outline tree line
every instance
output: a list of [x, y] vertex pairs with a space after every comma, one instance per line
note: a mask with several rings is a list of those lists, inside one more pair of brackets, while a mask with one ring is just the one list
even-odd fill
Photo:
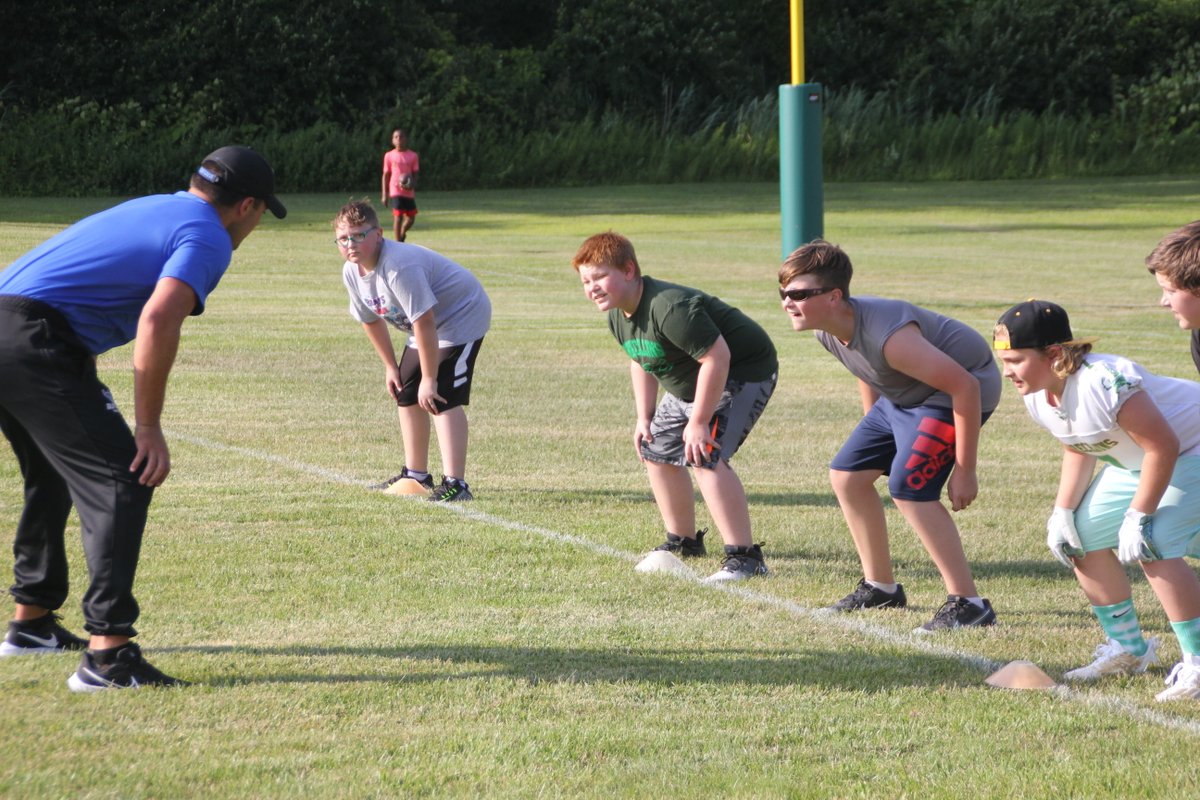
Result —
[[[327, 160], [340, 161], [340, 140], [383, 152], [391, 126], [404, 125], [425, 157], [430, 146], [456, 161], [440, 175], [450, 185], [504, 183], [504, 176], [465, 168], [462, 159], [537, 141], [575, 146], [580, 124], [598, 135], [624, 128], [670, 138], [755, 133], [745, 123], [790, 78], [788, 3], [783, 0], [411, 0], [93, 0], [89, 3], [44, 0], [0, 5], [0, 25], [7, 41], [0, 58], [0, 191], [19, 194], [75, 146], [130, 182], [158, 181], [181, 149], [189, 162], [205, 143], [221, 139], [280, 144], [290, 160], [284, 170], [292, 190], [323, 190], [322, 156], [304, 149], [325, 146]], [[927, 119], [966, 114], [1052, 114], [1072, 120], [1121, 118], [1147, 135], [1191, 136], [1200, 124], [1200, 0], [805, 0], [806, 76], [839, 96], [883, 106], [896, 118]], [[135, 191], [141, 186], [113, 186], [100, 175], [95, 184], [114, 191]], [[26, 139], [35, 129], [45, 153], [40, 158]], [[514, 181], [554, 181], [553, 174], [527, 175]]]

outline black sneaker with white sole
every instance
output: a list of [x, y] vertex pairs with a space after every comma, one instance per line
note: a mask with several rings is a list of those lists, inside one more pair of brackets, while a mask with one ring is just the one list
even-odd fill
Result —
[[36, 619], [20, 621], [14, 620], [9, 623], [9, 628], [4, 640], [0, 645], [0, 657], [50, 654], [68, 651], [78, 651], [86, 649], [89, 640], [74, 635], [59, 623], [60, 617], [52, 612]]
[[187, 686], [187, 682], [164, 674], [145, 660], [137, 644], [131, 642], [115, 649], [115, 652], [103, 651], [101, 657], [89, 650], [84, 652], [79, 668], [68, 680], [68, 686], [72, 692], [90, 693], [113, 689], [122, 689], [146, 687]]
[[708, 529], [702, 529], [697, 531], [694, 538], [685, 537], [667, 532], [666, 541], [655, 547], [653, 551], [664, 551], [673, 553], [682, 557], [697, 557], [706, 555], [706, 548], [703, 541]]
[[466, 482], [459, 479], [443, 476], [441, 484], [432, 489], [427, 499], [432, 502], [458, 502], [474, 500]]
[[982, 599], [983, 607], [978, 606], [964, 597], [951, 595], [930, 621], [915, 629], [914, 633], [927, 633], [965, 627], [980, 627], [994, 625], [997, 621], [995, 613], [988, 599]]
[[707, 578], [706, 582], [737, 581], [768, 574], [760, 543], [747, 547], [725, 546], [725, 554], [721, 568], [715, 573]]
[[868, 583], [866, 579], [862, 578], [854, 591], [828, 607], [833, 611], [846, 612], [863, 609], [888, 607], [895, 608], [904, 608], [907, 604], [906, 596], [902, 585], [898, 584], [895, 593], [888, 593]]
[[427, 473], [423, 479], [418, 478], [404, 465], [400, 473], [382, 482], [368, 485], [368, 488], [375, 490], [385, 490], [401, 480], [407, 478], [417, 482], [427, 490], [432, 491], [434, 487], [433, 478]]

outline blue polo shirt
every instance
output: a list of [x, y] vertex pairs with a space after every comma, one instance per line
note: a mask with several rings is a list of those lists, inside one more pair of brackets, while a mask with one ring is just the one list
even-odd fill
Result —
[[135, 199], [83, 219], [17, 259], [0, 274], [0, 295], [17, 295], [41, 301], [62, 312], [81, 341], [95, 355], [125, 344], [135, 338], [140, 313], [162, 277], [173, 277], [191, 286], [198, 299], [192, 315], [202, 314], [207, 298], [227, 269], [232, 256], [232, 240], [222, 225], [216, 209], [203, 199], [184, 191], [169, 195], [156, 195]]

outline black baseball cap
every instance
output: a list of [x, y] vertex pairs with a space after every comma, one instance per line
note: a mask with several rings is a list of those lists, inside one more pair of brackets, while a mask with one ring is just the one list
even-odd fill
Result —
[[[1077, 339], [1073, 337], [1067, 312], [1060, 305], [1047, 301], [1030, 299], [1007, 310], [999, 319], [993, 337], [993, 348], [997, 350], [1024, 349], [1042, 349], [1053, 345], [1070, 344], [1084, 344], [1095, 342], [1095, 338]], [[1008, 333], [1000, 330], [1001, 325]]]
[[275, 178], [273, 170], [265, 158], [249, 147], [233, 145], [220, 148], [206, 156], [204, 160], [214, 162], [223, 168], [224, 175], [217, 175], [202, 166], [196, 170], [199, 175], [215, 185], [220, 185], [245, 196], [264, 200], [267, 206], [275, 217], [281, 219], [286, 218], [287, 210], [275, 195]]

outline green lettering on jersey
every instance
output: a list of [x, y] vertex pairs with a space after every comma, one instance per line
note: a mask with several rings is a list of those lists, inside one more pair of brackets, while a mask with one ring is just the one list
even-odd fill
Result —
[[623, 348], [630, 358], [639, 363], [646, 372], [657, 375], [669, 371], [670, 366], [665, 360], [665, 350], [659, 343], [651, 340], [631, 339], [623, 343]]
[[665, 351], [659, 343], [650, 340], [632, 339], [627, 341], [623, 344], [623, 348], [631, 358], [640, 362], [645, 360], [662, 359], [665, 355]]
[[1118, 372], [1111, 365], [1105, 364], [1101, 364], [1107, 377], [1101, 379], [1101, 385], [1107, 391], [1114, 391], [1119, 395], [1123, 390], [1132, 386], [1125, 376]]

